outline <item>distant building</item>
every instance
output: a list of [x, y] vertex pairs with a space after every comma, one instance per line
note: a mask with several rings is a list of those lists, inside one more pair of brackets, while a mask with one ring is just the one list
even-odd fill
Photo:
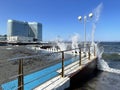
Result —
[[17, 42], [21, 43], [24, 43], [33, 42], [33, 38], [31, 37], [18, 36], [10, 36], [8, 37], [7, 38], [8, 42], [19, 43]]
[[42, 24], [41, 23], [33, 22], [25, 22], [13, 20], [8, 20], [8, 21], [7, 25], [8, 23], [7, 30], [8, 28], [7, 32], [8, 30], [7, 37], [8, 37], [7, 40], [10, 41], [14, 41], [15, 38], [16, 42], [18, 39], [20, 41], [21, 39], [21, 42], [26, 41], [26, 40], [31, 41], [31, 37], [33, 40], [34, 41], [42, 41]]
[[6, 35], [0, 35], [0, 41], [6, 41], [7, 37]]

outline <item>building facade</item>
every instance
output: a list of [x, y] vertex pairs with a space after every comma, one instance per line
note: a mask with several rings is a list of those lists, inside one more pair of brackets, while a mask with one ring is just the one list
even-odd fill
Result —
[[8, 24], [7, 22], [8, 26], [7, 27], [8, 31], [7, 29], [8, 33], [7, 32], [8, 40], [9, 42], [10, 37], [15, 37], [16, 36], [22, 38], [22, 37], [25, 38], [26, 37], [27, 38], [31, 38], [29, 39], [33, 38], [33, 41], [42, 41], [42, 24], [41, 23], [33, 22], [25, 22], [13, 20], [8, 20]]
[[8, 42], [17, 43], [27, 43], [30, 42], [28, 43], [33, 42], [33, 38], [31, 37], [18, 36], [11, 36], [7, 37]]
[[6, 41], [7, 37], [7, 35], [0, 35], [0, 41]]

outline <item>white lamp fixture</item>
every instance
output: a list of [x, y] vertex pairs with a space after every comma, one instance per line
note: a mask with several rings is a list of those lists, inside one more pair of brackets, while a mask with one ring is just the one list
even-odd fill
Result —
[[78, 16], [78, 20], [82, 20], [82, 16]]
[[91, 19], [93, 17], [93, 13], [90, 13], [89, 16]]

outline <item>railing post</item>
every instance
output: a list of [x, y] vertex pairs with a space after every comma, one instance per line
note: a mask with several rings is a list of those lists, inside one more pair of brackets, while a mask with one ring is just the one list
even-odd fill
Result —
[[94, 47], [94, 56], [96, 56], [95, 48], [95, 44]]
[[81, 54], [81, 48], [79, 48], [79, 58], [80, 62], [79, 60], [79, 66], [81, 66], [82, 55]]
[[19, 74], [18, 79], [18, 90], [24, 90], [24, 84], [23, 71], [23, 59], [20, 59], [19, 62], [19, 69], [18, 67], [19, 71], [18, 69], [18, 76]]
[[88, 57], [89, 61], [90, 59], [90, 47], [89, 45]]
[[62, 77], [64, 77], [64, 51], [62, 51]]

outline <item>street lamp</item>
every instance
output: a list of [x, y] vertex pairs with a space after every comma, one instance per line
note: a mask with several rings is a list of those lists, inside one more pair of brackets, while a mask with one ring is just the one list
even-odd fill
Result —
[[[84, 16], [84, 35], [85, 33], [84, 38], [84, 47], [86, 47], [86, 26], [87, 16]], [[93, 13], [89, 13], [88, 17], [91, 18], [93, 17]], [[78, 20], [81, 21], [82, 20], [82, 16], [78, 16]]]

